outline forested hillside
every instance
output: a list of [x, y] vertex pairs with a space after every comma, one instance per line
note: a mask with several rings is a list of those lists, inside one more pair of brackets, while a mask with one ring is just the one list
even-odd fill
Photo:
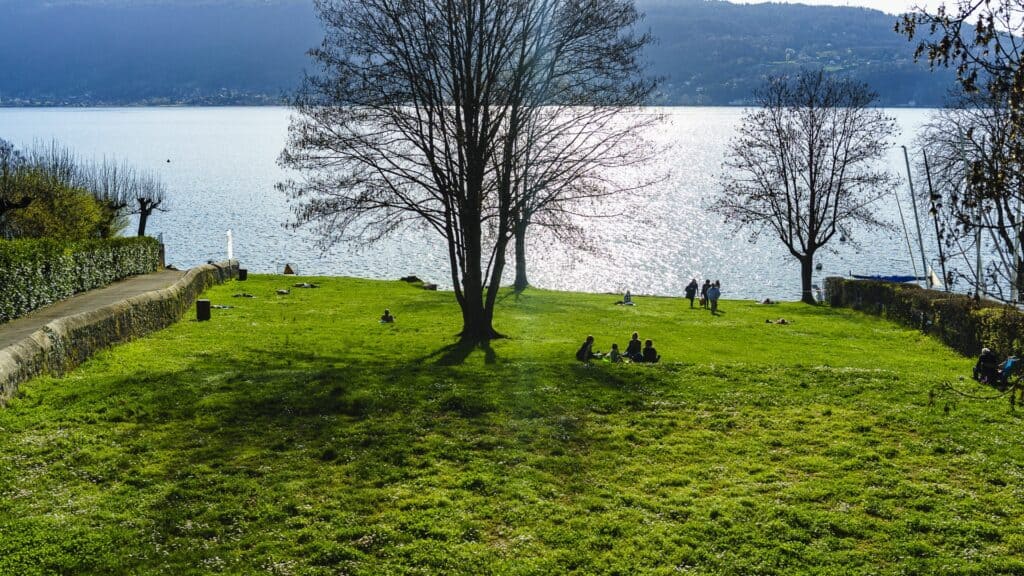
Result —
[[941, 104], [954, 78], [949, 71], [930, 72], [927, 66], [913, 61], [914, 45], [893, 31], [896, 17], [879, 11], [861, 8], [807, 6], [796, 4], [767, 4], [743, 5], [714, 0], [675, 0], [644, 5], [650, 30], [658, 40], [649, 52], [653, 70], [665, 78], [664, 89], [666, 101], [675, 104], [735, 104], [744, 102], [766, 74], [793, 70], [803, 67], [821, 67], [865, 81], [880, 93], [881, 104], [893, 106], [928, 106]]
[[[193, 104], [247, 104], [276, 103], [296, 85], [310, 62], [305, 52], [320, 41], [320, 27], [308, 0], [0, 0], [0, 105]], [[933, 73], [912, 61], [913, 45], [893, 32], [894, 17], [874, 10], [778, 4], [741, 5], [715, 0], [646, 0], [639, 3], [647, 15], [645, 23], [658, 41], [648, 50], [652, 73], [665, 79], [661, 104], [744, 104], [765, 74], [818, 65], [868, 82], [880, 93], [884, 105], [933, 105], [940, 104], [951, 81], [949, 72]]]

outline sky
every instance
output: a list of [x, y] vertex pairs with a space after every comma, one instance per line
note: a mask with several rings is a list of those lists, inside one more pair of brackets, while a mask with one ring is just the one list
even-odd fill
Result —
[[940, 0], [732, 0], [737, 3], [759, 3], [769, 1], [789, 3], [799, 3], [813, 5], [861, 6], [875, 9], [894, 14], [906, 12], [918, 5], [932, 9], [941, 4]]

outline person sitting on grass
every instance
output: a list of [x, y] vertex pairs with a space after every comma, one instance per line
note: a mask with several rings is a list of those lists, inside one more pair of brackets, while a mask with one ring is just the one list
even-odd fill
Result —
[[973, 377], [980, 382], [995, 385], [1000, 379], [999, 369], [1000, 363], [995, 353], [990, 348], [983, 348], [979, 358], [973, 370]]
[[621, 354], [617, 343], [613, 343], [611, 346], [611, 350], [609, 354], [609, 358], [612, 363], [618, 363], [623, 362], [624, 356]]
[[626, 352], [625, 356], [634, 362], [638, 362], [642, 361], [642, 351], [641, 349], [642, 345], [637, 332], [634, 332], [630, 341], [627, 346]]
[[592, 359], [599, 359], [603, 357], [600, 353], [593, 350], [594, 338], [591, 334], [586, 339], [576, 354], [576, 359], [582, 362], [588, 363]]
[[632, 300], [632, 296], [630, 291], [626, 289], [624, 296], [622, 300], [616, 303], [618, 305], [622, 305], [633, 306], [635, 305]]
[[385, 309], [383, 314], [380, 318], [380, 323], [395, 323], [395, 317], [391, 314], [389, 309]]
[[645, 363], [657, 363], [660, 359], [660, 355], [658, 355], [656, 350], [653, 346], [653, 340], [647, 339], [642, 354], [642, 361]]

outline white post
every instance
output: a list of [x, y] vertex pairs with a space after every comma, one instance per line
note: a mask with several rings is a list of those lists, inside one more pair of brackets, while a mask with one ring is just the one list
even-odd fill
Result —
[[230, 229], [226, 231], [227, 243], [227, 256], [228, 260], [233, 260], [233, 242], [232, 233]]

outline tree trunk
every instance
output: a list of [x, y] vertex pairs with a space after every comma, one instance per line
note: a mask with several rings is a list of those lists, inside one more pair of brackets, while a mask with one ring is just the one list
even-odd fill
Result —
[[801, 286], [802, 292], [801, 301], [810, 304], [817, 304], [812, 289], [813, 259], [813, 253], [799, 257], [801, 268]]
[[463, 317], [463, 328], [459, 336], [462, 341], [474, 343], [488, 341], [496, 336], [491, 321], [492, 316], [485, 307], [484, 282], [481, 261], [483, 246], [479, 212], [468, 210], [462, 217], [465, 245], [462, 249], [463, 265], [462, 285], [463, 289], [463, 298], [460, 303]]
[[[481, 295], [478, 291], [476, 298], [467, 297], [467, 305], [462, 307], [463, 323], [463, 328], [460, 334], [460, 341], [465, 342], [475, 343], [488, 341], [495, 338], [496, 334], [491, 323], [491, 315], [483, 308]], [[475, 300], [480, 306], [473, 306], [469, 303]]]
[[476, 343], [489, 341], [502, 336], [493, 328], [493, 306], [488, 307], [484, 305], [484, 291], [481, 284], [472, 289], [464, 283], [464, 300], [461, 307], [463, 322], [463, 327], [459, 336], [462, 342]]
[[515, 274], [514, 289], [517, 293], [524, 291], [529, 285], [527, 276], [526, 261], [526, 232], [528, 223], [524, 220], [516, 225], [515, 232], [516, 276]]
[[1014, 258], [1016, 266], [1014, 282], [1016, 290], [1016, 300], [1019, 302], [1024, 301], [1024, 258], [1019, 254], [1014, 254]]
[[137, 236], [141, 237], [145, 236], [145, 232], [147, 221], [149, 216], [148, 212], [143, 211], [139, 213], [138, 231]]

